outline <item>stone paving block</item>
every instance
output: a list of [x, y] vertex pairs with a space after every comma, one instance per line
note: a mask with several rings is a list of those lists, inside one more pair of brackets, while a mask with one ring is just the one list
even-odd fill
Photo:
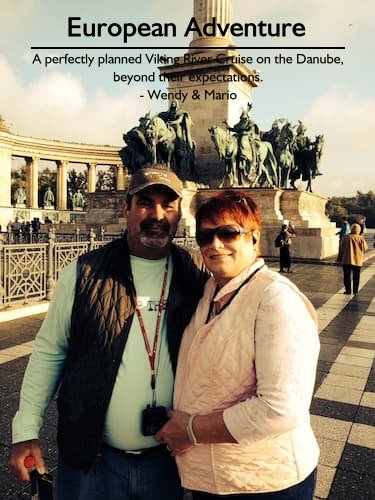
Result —
[[341, 346], [332, 345], [328, 344], [321, 343], [321, 346], [319, 355], [319, 359], [323, 361], [325, 361], [334, 362], [339, 354], [341, 350]]
[[344, 442], [337, 441], [330, 439], [323, 438], [318, 436], [317, 439], [319, 445], [320, 451], [319, 464], [331, 467], [337, 467], [341, 457], [345, 444]]
[[310, 409], [311, 414], [314, 415], [336, 419], [349, 422], [353, 421], [358, 411], [358, 406], [356, 405], [341, 402], [331, 401], [314, 397], [311, 404]]
[[337, 338], [322, 336], [320, 339], [321, 346], [322, 345], [327, 344], [336, 346], [339, 348], [343, 347], [346, 344], [338, 342], [338, 340]]
[[354, 389], [350, 389], [327, 384], [325, 380], [316, 393], [316, 397], [327, 400], [340, 402], [352, 404], [359, 404], [362, 396], [362, 391]]
[[335, 474], [336, 470], [337, 469], [323, 465], [319, 465], [317, 472], [317, 484], [315, 493], [316, 497], [323, 499], [329, 498], [328, 497]]
[[375, 353], [375, 351], [373, 350], [359, 348], [349, 347], [343, 347], [341, 351], [341, 354], [345, 355], [362, 357], [372, 359], [370, 360], [374, 359]]
[[355, 416], [354, 421], [357, 423], [373, 426], [375, 427], [375, 412], [373, 408], [366, 407], [362, 406], [360, 406]]
[[364, 357], [355, 356], [349, 355], [339, 354], [336, 359], [336, 363], [341, 363], [353, 366], [364, 367], [371, 367], [372, 363], [372, 359]]
[[348, 443], [369, 448], [375, 449], [375, 428], [371, 426], [365, 425], [364, 424], [354, 423], [350, 431], [348, 439]]
[[360, 403], [362, 407], [363, 406], [369, 407], [375, 409], [375, 393], [373, 392], [364, 392]]
[[341, 459], [339, 464], [339, 468], [350, 471], [365, 474], [372, 474], [375, 469], [375, 450], [372, 449], [354, 445], [347, 443], [342, 454]]
[[370, 344], [373, 343], [375, 347], [375, 336], [370, 335], [369, 336], [367, 331], [367, 335], [363, 334], [364, 335], [357, 333], [359, 332], [355, 333], [349, 337], [349, 341], [362, 342]]
[[324, 381], [325, 384], [354, 389], [360, 390], [362, 391], [365, 387], [367, 380], [366, 378], [354, 377], [349, 376], [345, 375], [340, 375], [332, 373], [329, 373], [326, 377]]
[[371, 368], [367, 367], [361, 367], [340, 363], [336, 362], [332, 364], [330, 369], [330, 373], [341, 375], [345, 375], [362, 378], [366, 378], [369, 376]]
[[351, 426], [351, 422], [342, 421], [335, 419], [321, 416], [311, 415], [311, 421], [312, 427], [316, 435], [325, 438], [343, 442], [346, 442]]
[[375, 328], [375, 317], [371, 316], [363, 316], [360, 321], [357, 327], [358, 330], [359, 328], [362, 332], [365, 331], [373, 332]]
[[375, 480], [374, 475], [367, 475], [360, 473], [348, 471], [338, 468], [333, 482], [329, 496], [329, 500], [369, 500], [374, 497], [375, 485]]
[[365, 390], [367, 392], [375, 392], [375, 380], [369, 378], [366, 385]]

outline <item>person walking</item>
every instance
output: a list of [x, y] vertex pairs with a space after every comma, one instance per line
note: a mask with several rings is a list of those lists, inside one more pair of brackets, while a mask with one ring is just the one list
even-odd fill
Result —
[[60, 384], [58, 399], [58, 429], [57, 434], [59, 457], [57, 476], [57, 500], [129, 500], [180, 500], [183, 494], [175, 463], [165, 445], [160, 446], [153, 436], [166, 420], [166, 409], [172, 406], [174, 375], [181, 336], [202, 294], [207, 275], [195, 263], [186, 251], [172, 244], [180, 216], [181, 183], [174, 173], [164, 168], [149, 167], [138, 170], [132, 177], [126, 201], [127, 229], [123, 237], [84, 255], [63, 270], [46, 318], [36, 338], [34, 349], [23, 380], [19, 408], [13, 420], [13, 448], [8, 463], [20, 479], [28, 480], [29, 476], [24, 464], [25, 457], [32, 455], [40, 472], [46, 469], [38, 437], [46, 408]]
[[196, 239], [207, 267], [212, 273], [196, 311], [184, 334], [179, 354], [174, 395], [174, 410], [170, 412], [170, 419], [155, 437], [166, 443], [176, 458], [183, 486], [192, 490], [193, 500], [242, 498], [256, 500], [313, 500], [319, 449], [311, 427], [309, 409], [313, 393], [319, 349], [317, 315], [311, 303], [289, 279], [270, 270], [259, 256], [261, 226], [259, 209], [253, 200], [243, 192], [226, 191], [217, 195], [200, 206], [196, 218]]
[[349, 235], [345, 236], [340, 243], [337, 261], [343, 266], [343, 278], [345, 290], [344, 293], [357, 295], [359, 290], [360, 276], [361, 268], [363, 265], [364, 254], [368, 247], [364, 238], [361, 234], [361, 226], [358, 224], [353, 224]]
[[292, 243], [292, 239], [296, 234], [292, 225], [284, 223], [279, 234], [276, 239], [275, 244], [279, 247], [280, 251], [280, 255], [279, 259], [280, 265], [279, 273], [285, 272], [292, 273], [291, 264], [290, 246]]
[[346, 235], [350, 234], [350, 225], [346, 216], [343, 216], [342, 219], [342, 225], [340, 231], [335, 234], [339, 236], [339, 240], [341, 241]]

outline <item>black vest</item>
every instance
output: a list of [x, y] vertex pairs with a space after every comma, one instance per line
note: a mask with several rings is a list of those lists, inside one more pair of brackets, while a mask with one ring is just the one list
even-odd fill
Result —
[[[101, 449], [102, 435], [106, 413], [134, 315], [134, 306], [132, 298], [132, 278], [129, 252], [125, 237], [99, 249], [81, 256], [78, 260], [76, 290], [71, 319], [70, 347], [65, 364], [58, 400], [58, 446], [64, 462], [72, 467], [88, 471]], [[173, 273], [167, 301], [167, 332], [168, 346], [173, 369], [175, 372], [181, 336], [195, 309], [202, 294], [207, 275], [197, 268], [189, 254], [179, 247], [172, 245], [171, 250], [173, 265]]]

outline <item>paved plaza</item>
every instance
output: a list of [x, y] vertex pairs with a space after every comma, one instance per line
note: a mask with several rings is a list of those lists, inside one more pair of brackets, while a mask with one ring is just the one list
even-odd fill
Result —
[[[374, 364], [375, 322], [375, 258], [371, 257], [366, 263], [362, 271], [360, 292], [356, 297], [343, 294], [341, 267], [333, 265], [296, 263], [293, 268], [295, 272], [289, 276], [311, 300], [317, 309], [319, 318], [321, 346], [315, 392], [311, 408], [312, 424], [318, 439], [321, 452], [319, 465], [316, 498], [338, 500], [358, 500], [374, 498], [375, 484], [375, 429], [374, 425], [375, 407], [375, 369]], [[25, 486], [14, 481], [7, 467], [7, 458], [10, 446], [10, 422], [18, 404], [19, 390], [23, 373], [33, 344], [33, 340], [43, 318], [44, 313], [0, 323], [0, 500], [27, 498]], [[49, 410], [41, 437], [47, 463], [53, 473], [56, 462], [55, 430], [56, 412], [54, 403]], [[276, 269], [276, 263], [269, 266]]]

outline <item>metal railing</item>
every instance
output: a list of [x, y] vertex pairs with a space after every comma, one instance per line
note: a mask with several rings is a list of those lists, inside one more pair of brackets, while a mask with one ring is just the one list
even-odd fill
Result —
[[[75, 238], [68, 241], [65, 237], [51, 229], [42, 240], [36, 243], [14, 242], [8, 243], [5, 232], [0, 234], [0, 309], [19, 304], [26, 304], [32, 301], [50, 300], [52, 296], [59, 274], [64, 267], [84, 253], [96, 249], [121, 236], [121, 234], [105, 234], [102, 230], [98, 240], [93, 230], [84, 237], [79, 232], [74, 234]], [[174, 243], [192, 249], [197, 248], [194, 238], [184, 238], [175, 238]]]
[[42, 239], [42, 242], [32, 243], [20, 241], [8, 243], [4, 233], [0, 234], [0, 308], [8, 307], [20, 302], [25, 304], [32, 300], [50, 300], [52, 295], [60, 272], [66, 265], [86, 252], [107, 244], [110, 240], [120, 237], [120, 234], [102, 236], [98, 241], [94, 232], [90, 231], [89, 235], [73, 234], [71, 241], [66, 241], [65, 235], [57, 234], [52, 228]]

